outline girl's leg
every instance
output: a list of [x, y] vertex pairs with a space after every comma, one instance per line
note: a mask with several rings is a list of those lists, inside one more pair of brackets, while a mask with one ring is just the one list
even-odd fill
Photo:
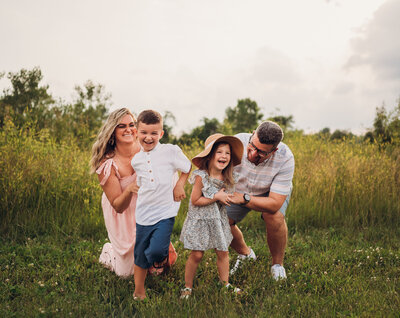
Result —
[[220, 280], [226, 285], [229, 281], [229, 253], [228, 251], [224, 251], [214, 250], [216, 251], [217, 259], [217, 267], [219, 274]]
[[146, 276], [148, 269], [144, 269], [140, 267], [135, 264], [134, 269], [134, 278], [135, 286], [134, 297], [139, 297], [142, 301], [145, 297], [146, 299], [145, 287], [144, 287]]
[[204, 254], [204, 251], [200, 251], [192, 250], [190, 254], [186, 263], [185, 270], [185, 287], [192, 288], [193, 286], [193, 282], [196, 271], [199, 264]]

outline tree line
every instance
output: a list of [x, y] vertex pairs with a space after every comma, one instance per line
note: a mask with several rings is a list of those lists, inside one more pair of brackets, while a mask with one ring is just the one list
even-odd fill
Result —
[[[37, 131], [48, 130], [49, 134], [58, 141], [75, 139], [81, 147], [88, 147], [106, 118], [111, 104], [111, 94], [106, 91], [104, 86], [89, 80], [81, 86], [75, 86], [72, 101], [67, 102], [53, 96], [49, 91], [49, 85], [42, 85], [43, 75], [39, 66], [32, 69], [22, 69], [17, 72], [0, 73], [0, 79], [6, 76], [12, 86], [4, 89], [0, 98], [0, 130], [4, 129], [5, 125], [11, 125], [17, 129]], [[173, 113], [168, 111], [164, 113], [164, 142], [170, 142], [188, 146], [195, 140], [202, 142], [210, 135], [216, 132], [231, 134], [254, 130], [261, 121], [266, 119], [274, 121], [281, 125], [286, 133], [296, 133], [303, 134], [303, 131], [294, 129], [294, 119], [292, 115], [287, 116], [277, 115], [268, 117], [263, 114], [257, 103], [249, 98], [237, 100], [237, 106], [226, 107], [224, 120], [220, 121], [216, 118], [203, 117], [200, 125], [179, 136], [174, 135], [172, 129], [176, 121]], [[348, 131], [336, 130], [332, 133], [328, 127], [321, 130], [317, 135], [330, 140], [342, 140], [346, 138], [357, 138], [380, 143], [400, 143], [400, 99], [392, 111], [387, 111], [384, 105], [376, 108], [376, 113], [373, 125], [364, 136], [355, 136]]]

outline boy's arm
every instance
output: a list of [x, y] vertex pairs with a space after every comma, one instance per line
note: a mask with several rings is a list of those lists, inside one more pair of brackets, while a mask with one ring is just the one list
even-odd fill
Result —
[[178, 202], [185, 198], [186, 198], [184, 187], [190, 173], [190, 171], [187, 173], [182, 172], [173, 190], [174, 200]]

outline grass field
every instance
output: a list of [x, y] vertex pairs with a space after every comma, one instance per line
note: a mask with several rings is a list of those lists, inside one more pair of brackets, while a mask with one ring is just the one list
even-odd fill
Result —
[[286, 258], [287, 281], [274, 282], [269, 275], [269, 253], [265, 247], [263, 224], [255, 214], [242, 224], [246, 237], [258, 256], [258, 260], [247, 264], [231, 278], [231, 283], [244, 289], [244, 295], [236, 296], [222, 292], [219, 286], [214, 253], [207, 252], [195, 279], [194, 298], [184, 301], [179, 299], [179, 290], [184, 285], [184, 265], [188, 252], [183, 250], [181, 242], [175, 244], [180, 257], [168, 276], [150, 277], [147, 282], [149, 301], [145, 303], [138, 303], [131, 299], [134, 287], [133, 278], [124, 280], [103, 268], [97, 261], [104, 240], [85, 240], [78, 237], [70, 236], [28, 238], [22, 243], [2, 241], [0, 251], [1, 282], [0, 287], [0, 317], [46, 316], [79, 317], [128, 317], [132, 316], [145, 317], [238, 317], [242, 316], [257, 317], [273, 316], [324, 317], [350, 316], [355, 317], [398, 317], [400, 308], [400, 233], [373, 229], [366, 229], [352, 233], [334, 229], [314, 229], [304, 232], [290, 234]]
[[[179, 254], [177, 263], [168, 276], [149, 278], [147, 283], [149, 299], [146, 303], [138, 303], [131, 299], [134, 287], [133, 279], [120, 279], [99, 265], [98, 256], [107, 236], [102, 217], [100, 202], [101, 190], [95, 176], [89, 176], [88, 169], [89, 153], [68, 142], [57, 143], [44, 131], [31, 135], [11, 129], [0, 132], [0, 317], [83, 317], [129, 317], [133, 316], [154, 317], [211, 317], [240, 316], [263, 317], [269, 316], [322, 317], [399, 317], [400, 309], [400, 149], [359, 142], [355, 139], [339, 142], [331, 142], [315, 136], [288, 136], [287, 141], [296, 158], [296, 167], [292, 197], [287, 213], [289, 232], [289, 242], [285, 261], [288, 277], [286, 281], [274, 282], [269, 275], [270, 255], [265, 243], [264, 227], [259, 215], [254, 212], [240, 225], [245, 237], [258, 256], [258, 261], [246, 264], [230, 281], [245, 291], [241, 296], [226, 294], [219, 287], [214, 253], [208, 251], [199, 269], [195, 282], [194, 297], [186, 302], [179, 299], [179, 291], [184, 285], [184, 265], [188, 254], [178, 239], [187, 208], [187, 199], [183, 201], [173, 232], [173, 241]], [[199, 146], [184, 150], [188, 157], [193, 157]], [[231, 265], [236, 256], [232, 253]], [[185, 189], [190, 193], [189, 184]]]

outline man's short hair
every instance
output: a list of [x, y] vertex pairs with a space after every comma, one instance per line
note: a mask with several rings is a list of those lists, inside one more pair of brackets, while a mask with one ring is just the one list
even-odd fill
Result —
[[139, 115], [137, 119], [137, 123], [139, 124], [141, 122], [148, 125], [161, 123], [162, 126], [163, 124], [163, 122], [161, 114], [154, 110], [143, 110]]
[[265, 121], [259, 125], [256, 131], [257, 136], [261, 144], [274, 145], [274, 149], [280, 143], [283, 138], [283, 132], [281, 128], [277, 123], [270, 121]]

